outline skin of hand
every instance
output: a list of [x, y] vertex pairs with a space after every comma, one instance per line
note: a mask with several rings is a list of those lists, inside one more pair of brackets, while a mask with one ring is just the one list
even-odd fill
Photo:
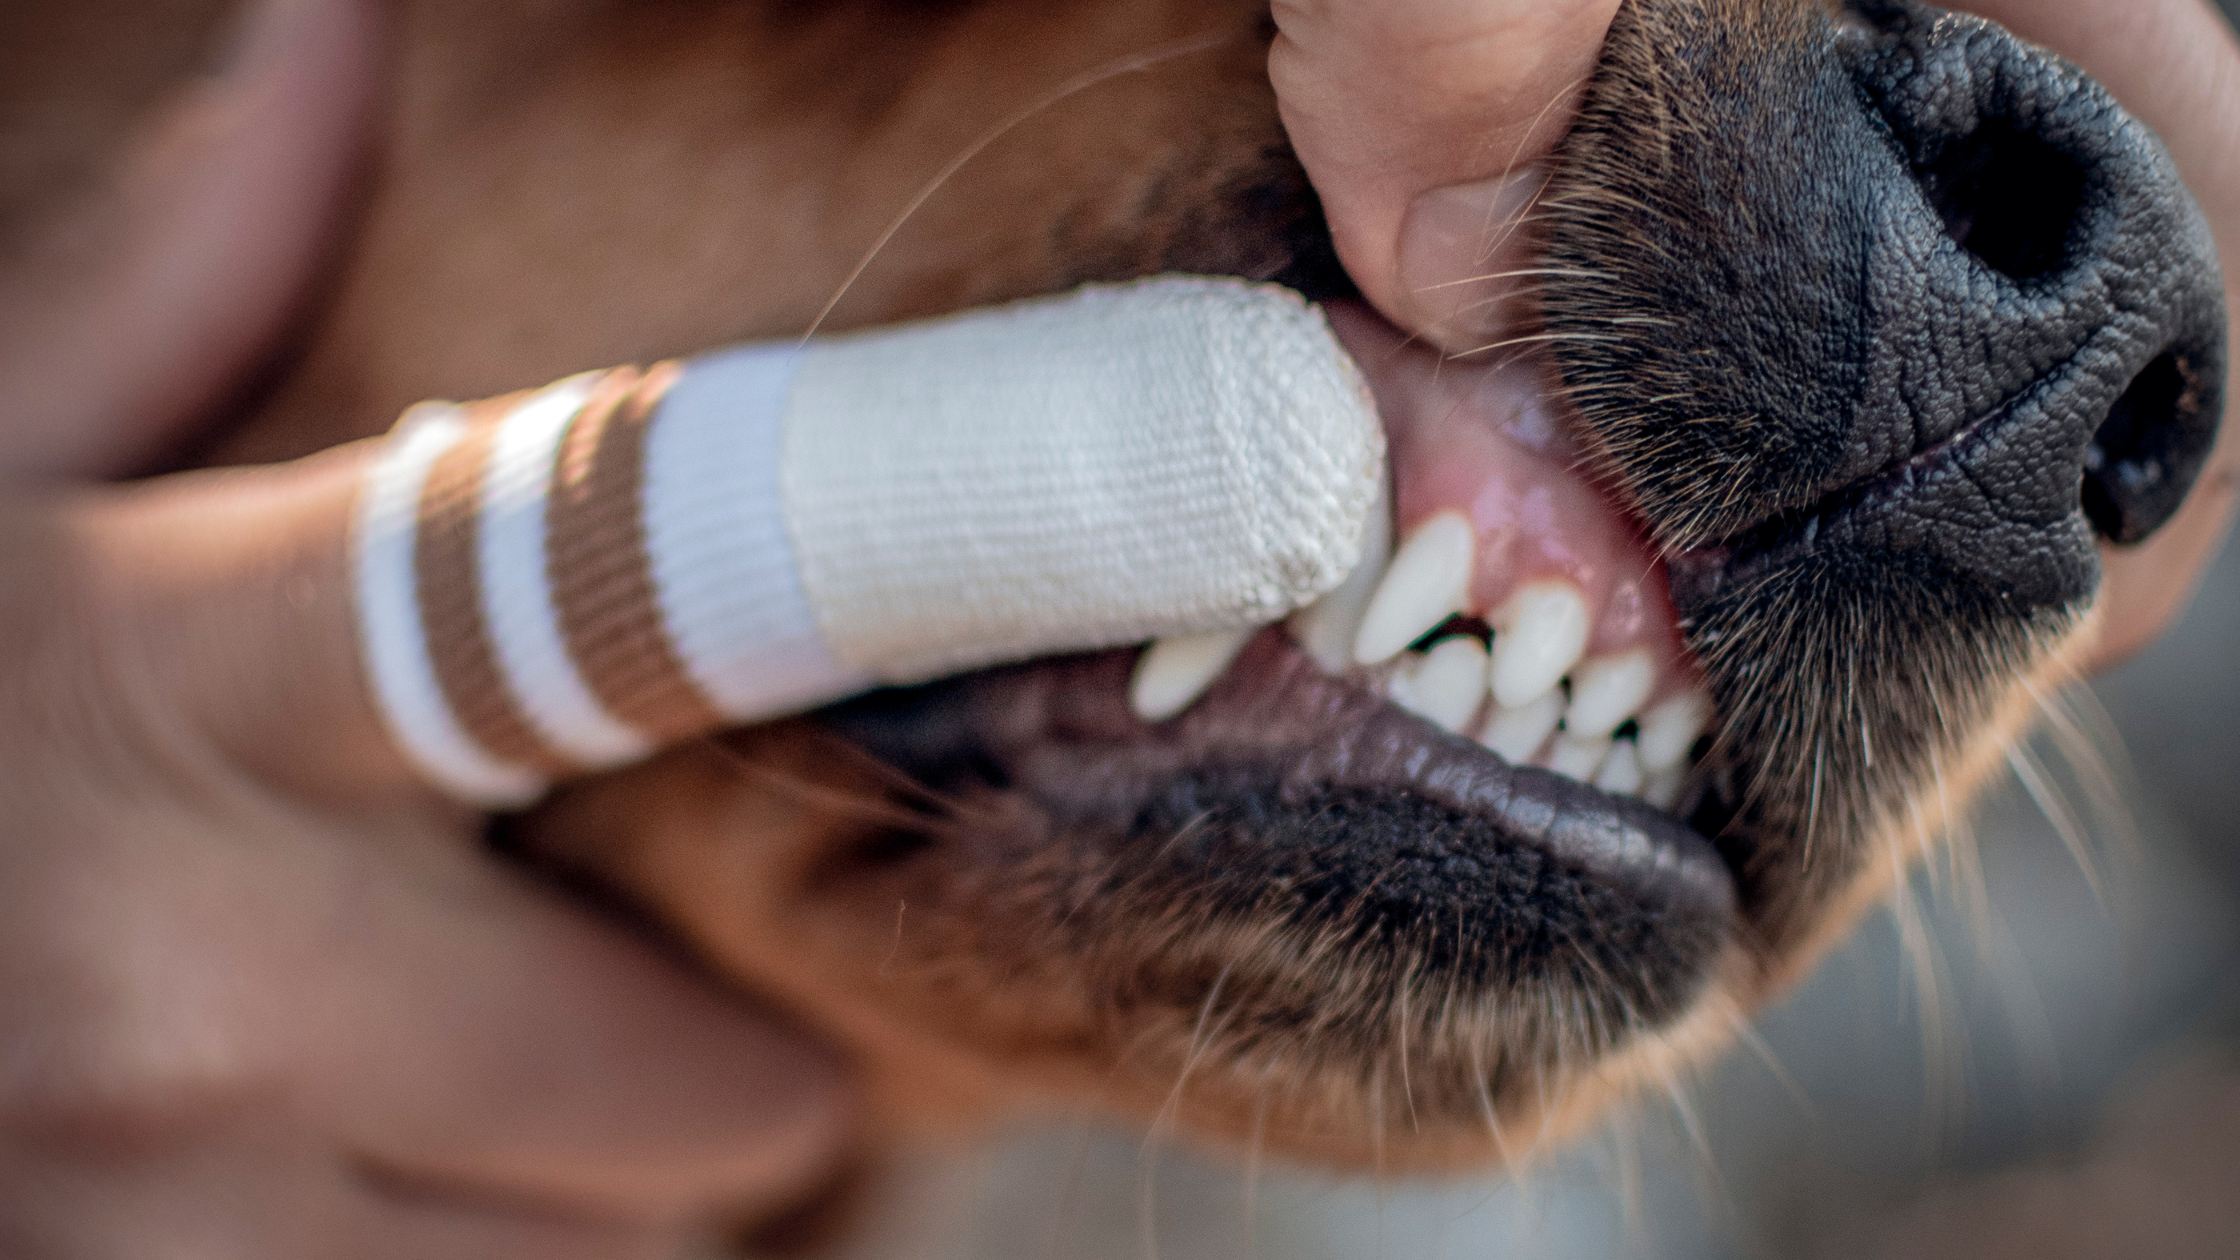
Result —
[[[1564, 133], [1619, 0], [1275, 0], [1270, 72], [1290, 137], [1324, 204], [1340, 257], [1372, 307], [1430, 349], [1456, 355], [1501, 339], [1521, 314], [1510, 273], [1533, 266], [1533, 243], [1510, 225], [1527, 212], [1542, 181], [1537, 167]], [[1960, 4], [2074, 60], [2161, 135], [2210, 220], [2226, 264], [2227, 297], [2240, 312], [2240, 45], [2208, 0], [1961, 0]], [[2240, 501], [2240, 443], [2229, 426], [2182, 512], [2152, 538], [2132, 548], [2103, 547], [2102, 625], [2089, 668], [2112, 666], [2153, 640], [2183, 608]], [[1436, 369], [1438, 355], [1424, 350], [1418, 370]]]
[[346, 553], [347, 519], [370, 447], [347, 447], [294, 465], [105, 483], [186, 438], [284, 324], [345, 200], [376, 85], [378, 26], [361, 0], [277, 0], [259, 6], [225, 72], [175, 102], [61, 241], [0, 283], [0, 669], [0, 1253], [12, 1257], [658, 1257], [708, 1213], [777, 1205], [824, 1171], [849, 1138], [851, 1094], [837, 1059], [618, 928], [536, 886], [484, 854], [481, 820], [422, 786], [382, 732], [359, 674]]

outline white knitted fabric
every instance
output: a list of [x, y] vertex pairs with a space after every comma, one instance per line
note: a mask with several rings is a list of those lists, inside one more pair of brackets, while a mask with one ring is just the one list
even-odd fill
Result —
[[904, 683], [1039, 654], [1133, 643], [1164, 635], [1272, 622], [1337, 586], [1355, 566], [1382, 480], [1384, 439], [1365, 385], [1320, 314], [1289, 289], [1234, 280], [1167, 278], [1074, 293], [897, 329], [819, 341], [803, 356], [787, 407], [781, 489], [800, 574], [825, 642], [839, 661], [887, 682]]
[[804, 351], [789, 343], [742, 347], [694, 359], [668, 394], [648, 435], [643, 513], [649, 562], [665, 625], [680, 660], [713, 708], [735, 722], [764, 720], [809, 708], [875, 686], [876, 679], [838, 663], [824, 642], [799, 576], [779, 489], [787, 401]]

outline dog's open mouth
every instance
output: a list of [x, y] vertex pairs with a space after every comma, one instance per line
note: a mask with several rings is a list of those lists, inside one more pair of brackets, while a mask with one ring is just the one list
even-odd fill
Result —
[[1182, 756], [1170, 773], [1209, 761], [1282, 764], [1283, 776], [1233, 786], [1320, 808], [1381, 792], [1412, 801], [1469, 833], [1452, 856], [1495, 869], [1526, 853], [1533, 861], [1678, 916], [1725, 917], [1735, 903], [1731, 880], [1709, 840], [1682, 820], [1700, 814], [1715, 832], [1732, 780], [1714, 781], [1705, 761], [1713, 708], [1681, 639], [1658, 555], [1644, 528], [1593, 475], [1575, 414], [1547, 388], [1548, 366], [1529, 352], [1489, 365], [1446, 358], [1412, 343], [1363, 306], [1336, 302], [1329, 315], [1370, 379], [1391, 446], [1395, 548], [1381, 531], [1346, 585], [1269, 635], [1217, 634], [1155, 644], [1136, 660], [1129, 693], [1137, 717], [1174, 728], [1166, 742]]
[[[968, 821], [939, 842], [982, 850], [968, 866], [1062, 886], [1050, 921], [1006, 926], [1079, 964], [1131, 940], [1147, 904], [1174, 930], [1168, 948], [1131, 952], [1118, 990], [1183, 1012], [1205, 1001], [1207, 979], [1182, 943], [1248, 933], [1266, 948], [1222, 964], [1220, 986], [1231, 1029], [1358, 1065], [1420, 988], [1478, 1009], [1449, 1031], [1478, 1067], [1455, 1073], [1458, 1094], [1593, 1059], [1641, 1027], [1665, 1025], [1692, 1005], [1739, 931], [1738, 875], [1701, 828], [1716, 829], [1725, 794], [1710, 772], [1712, 706], [1682, 641], [1652, 542], [1588, 468], [1573, 421], [1545, 387], [1545, 363], [1528, 356], [1494, 366], [1441, 360], [1356, 305], [1335, 304], [1331, 317], [1372, 382], [1390, 441], [1395, 545], [1379, 545], [1342, 589], [1278, 627], [1032, 663], [867, 699], [827, 716], [846, 736], [935, 791]], [[1496, 1050], [1484, 1050], [1486, 1025], [1502, 1025]], [[1332, 983], [1357, 992], [1333, 1002]]]
[[[1283, 625], [1013, 666], [862, 698], [813, 719], [883, 765], [859, 779], [876, 804], [817, 838], [794, 878], [835, 977], [813, 993], [863, 1019], [1002, 1064], [1007, 1090], [1185, 1119], [1188, 1128], [1360, 1165], [1478, 1160], [1546, 1134], [1713, 1043], [1901, 872], [2059, 671], [2092, 608], [2101, 544], [2134, 541], [2166, 519], [2204, 459], [2220, 413], [2225, 318], [2205, 224], [2155, 140], [2073, 69], [1977, 21], [1879, 0], [1839, 24], [1823, 6], [1674, 1], [1624, 6], [1534, 213], [1547, 282], [1507, 348], [1447, 361], [1343, 301], [1325, 308], [1372, 383], [1390, 442], [1391, 536], [1342, 588]], [[2042, 231], [2035, 184], [1946, 178], [2001, 145], [2025, 168], [2079, 172], [2065, 227]], [[1251, 274], [1318, 291], [1301, 223], [1237, 216], [1225, 229], [1292, 260]]]
[[1409, 344], [1358, 306], [1339, 305], [1331, 313], [1342, 336], [1366, 365], [1391, 442], [1398, 552], [1373, 555], [1340, 591], [1292, 621], [1292, 634], [1327, 671], [1363, 678], [1399, 705], [1448, 731], [1471, 736], [1513, 766], [1533, 766], [1668, 810], [1679, 804], [1712, 709], [1682, 644], [1658, 557], [1644, 527], [1592, 475], [1575, 416], [1547, 388], [1547, 366], [1528, 355], [1490, 366], [1441, 357]]

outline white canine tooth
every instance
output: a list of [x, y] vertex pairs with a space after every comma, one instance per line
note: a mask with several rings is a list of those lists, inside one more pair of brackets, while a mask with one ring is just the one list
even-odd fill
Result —
[[1645, 648], [1588, 659], [1572, 671], [1571, 701], [1564, 722], [1569, 731], [1608, 734], [1634, 715], [1653, 689], [1657, 678], [1654, 660]]
[[1410, 670], [1395, 679], [1393, 695], [1396, 702], [1451, 732], [1460, 732], [1479, 707], [1485, 695], [1488, 654], [1476, 639], [1466, 636], [1452, 636], [1437, 643]]
[[1593, 786], [1603, 791], [1620, 795], [1637, 793], [1644, 786], [1645, 777], [1632, 741], [1617, 741], [1610, 749], [1593, 779]]
[[1519, 590], [1501, 609], [1493, 651], [1491, 686], [1496, 701], [1505, 708], [1523, 707], [1549, 692], [1581, 657], [1590, 629], [1588, 612], [1582, 594], [1569, 582], [1557, 580], [1534, 583]]
[[1677, 800], [1680, 792], [1686, 781], [1686, 768], [1679, 765], [1649, 773], [1640, 794], [1646, 802], [1660, 809], [1670, 809]]
[[1459, 512], [1442, 512], [1423, 522], [1401, 545], [1369, 603], [1353, 646], [1354, 661], [1365, 666], [1386, 661], [1464, 606], [1475, 557], [1475, 529]]
[[1612, 746], [1612, 741], [1606, 737], [1579, 739], [1566, 732], [1556, 738], [1546, 759], [1546, 768], [1583, 783], [1591, 783]]
[[1555, 729], [1563, 713], [1563, 697], [1552, 690], [1521, 709], [1496, 708], [1478, 737], [1482, 744], [1512, 765], [1527, 765]]
[[1259, 627], [1166, 637], [1155, 641], [1140, 655], [1131, 681], [1130, 700], [1135, 713], [1149, 723], [1163, 722], [1187, 709], [1224, 671]]
[[1641, 716], [1639, 724], [1639, 757], [1644, 767], [1652, 773], [1679, 766], [1708, 723], [1711, 715], [1711, 703], [1701, 691], [1690, 690], [1663, 701]]
[[1325, 672], [1338, 673], [1353, 664], [1353, 648], [1365, 615], [1392, 558], [1392, 524], [1389, 510], [1382, 495], [1370, 513], [1368, 529], [1362, 541], [1362, 558], [1341, 585], [1312, 604], [1294, 614], [1286, 623], [1287, 632]]

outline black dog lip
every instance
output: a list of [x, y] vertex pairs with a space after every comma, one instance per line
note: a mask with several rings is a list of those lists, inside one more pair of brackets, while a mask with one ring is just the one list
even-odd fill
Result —
[[1499, 844], [1532, 847], [1588, 878], [1680, 912], [1730, 919], [1738, 902], [1734, 877], [1712, 844], [1682, 822], [1640, 801], [1617, 797], [1535, 767], [1513, 767], [1481, 746], [1401, 711], [1362, 686], [1326, 675], [1278, 630], [1260, 634], [1207, 693], [1180, 717], [1154, 727], [1134, 715], [1125, 697], [1133, 650], [1051, 658], [872, 697], [826, 712], [825, 721], [870, 752], [938, 788], [979, 774], [1020, 790], [1072, 818], [1105, 821], [1121, 829], [1163, 785], [1189, 776], [1268, 790], [1290, 802], [1334, 791], [1408, 795], [1488, 827]]

